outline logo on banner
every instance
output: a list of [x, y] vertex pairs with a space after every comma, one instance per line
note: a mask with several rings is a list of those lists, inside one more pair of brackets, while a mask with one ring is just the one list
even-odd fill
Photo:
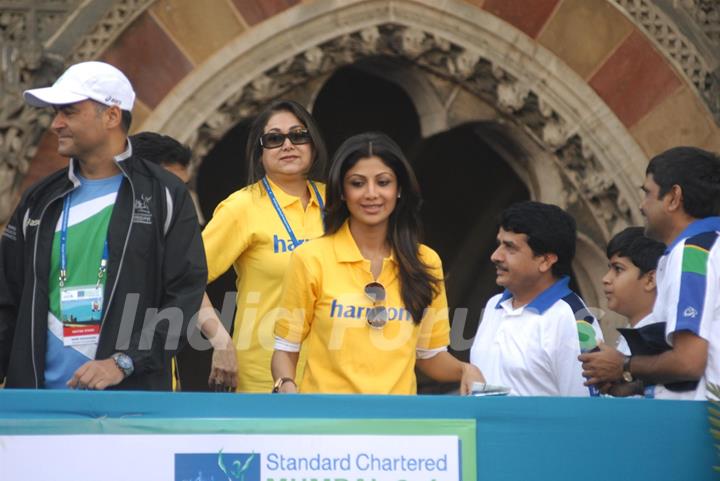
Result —
[[221, 449], [217, 454], [207, 453], [175, 453], [175, 481], [218, 481], [222, 480], [235, 481], [260, 481], [260, 453], [223, 453]]

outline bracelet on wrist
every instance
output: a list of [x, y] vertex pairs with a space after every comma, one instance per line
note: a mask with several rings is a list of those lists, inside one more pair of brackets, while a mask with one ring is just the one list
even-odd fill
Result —
[[295, 383], [294, 379], [287, 377], [282, 377], [278, 379], [277, 379], [273, 386], [272, 393], [278, 393], [280, 390], [283, 384], [287, 382], [290, 382], [297, 387], [296, 383]]

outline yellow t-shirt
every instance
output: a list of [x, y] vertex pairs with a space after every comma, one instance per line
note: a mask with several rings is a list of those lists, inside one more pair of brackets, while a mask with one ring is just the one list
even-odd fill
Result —
[[[273, 328], [275, 321], [275, 308], [279, 302], [283, 277], [294, 248], [289, 235], [262, 184], [258, 182], [235, 192], [217, 206], [212, 218], [202, 233], [208, 265], [208, 283], [213, 281], [233, 266], [237, 275], [237, 310], [234, 323], [233, 339], [237, 350], [238, 368], [238, 392], [270, 392], [273, 385], [270, 364], [274, 342]], [[304, 211], [299, 198], [288, 194], [270, 181], [274, 194], [297, 238], [301, 242], [317, 238], [323, 234], [321, 210], [314, 189], [308, 184], [311, 199]], [[315, 183], [322, 196], [325, 192], [325, 186], [320, 183]]]
[[[370, 262], [362, 257], [346, 222], [337, 233], [317, 239], [294, 252], [285, 278], [280, 306], [282, 310], [275, 327], [275, 335], [291, 343], [301, 344], [307, 355], [304, 373], [298, 389], [306, 393], [343, 393], [416, 394], [415, 367], [416, 349], [430, 350], [443, 348], [449, 344], [449, 319], [444, 283], [440, 283], [440, 288], [419, 325], [414, 324], [401, 299], [397, 264], [394, 256], [384, 259], [381, 273], [377, 280], [385, 287], [389, 322], [381, 329], [371, 328], [367, 322], [367, 309], [374, 305], [364, 292], [365, 286], [374, 280], [370, 268]], [[420, 258], [437, 278], [442, 279], [441, 261], [436, 253], [422, 244], [419, 249]]]

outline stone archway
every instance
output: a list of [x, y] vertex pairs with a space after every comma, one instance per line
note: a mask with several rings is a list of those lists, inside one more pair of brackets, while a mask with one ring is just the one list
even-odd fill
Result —
[[[583, 221], [583, 234], [597, 246], [605, 242], [610, 234], [627, 223], [639, 222], [636, 187], [641, 179], [646, 156], [628, 129], [588, 83], [562, 59], [544, 47], [522, 25], [498, 13], [496, 2], [486, 2], [485, 8], [457, 0], [439, 3], [429, 0], [348, 0], [340, 1], [320, 0], [271, 15], [220, 47], [193, 67], [187, 59], [196, 58], [184, 43], [185, 60], [176, 54], [186, 73], [174, 72], [180, 83], [164, 85], [166, 95], [142, 85], [140, 98], [153, 99], [151, 113], [143, 102], [142, 129], [163, 131], [191, 144], [200, 160], [238, 120], [251, 117], [258, 107], [269, 100], [292, 91], [311, 107], [319, 87], [334, 70], [370, 57], [385, 56], [424, 72], [425, 76], [409, 75], [407, 69], [396, 70], [392, 80], [405, 86], [420, 113], [423, 136], [466, 122], [489, 120], [503, 126], [503, 131], [518, 147], [505, 158], [530, 188], [533, 198], [560, 203]], [[146, 32], [162, 14], [157, 8], [141, 16], [116, 43], [102, 54], [104, 59], [128, 64], [121, 45], [131, 45], [139, 32]], [[133, 16], [146, 8], [149, 2], [136, 0]], [[496, 133], [489, 132], [484, 141], [497, 143]]]
[[[407, 70], [399, 69], [387, 78], [412, 87], [407, 88], [421, 114], [423, 134], [464, 122], [492, 119], [513, 142], [503, 142], [491, 130], [482, 138], [501, 149], [512, 143], [516, 150], [507, 152], [507, 160], [523, 178], [536, 200], [560, 203], [578, 218], [582, 233], [595, 247], [578, 256], [576, 263], [582, 272], [594, 272], [601, 259], [586, 253], [598, 252], [610, 235], [624, 226], [640, 222], [637, 185], [641, 183], [646, 157], [632, 136], [587, 83], [551, 53], [489, 13], [461, 2], [402, 1], [392, 2], [348, 2], [340, 6], [322, 1], [305, 10], [300, 22], [297, 9], [269, 18], [257, 29], [225, 47], [186, 77], [156, 108], [141, 128], [164, 131], [191, 144], [200, 160], [237, 121], [253, 116], [260, 106], [281, 95], [290, 94], [312, 108], [315, 96], [326, 79], [338, 68], [378, 56], [394, 59], [424, 73], [407, 83]], [[587, 278], [581, 287], [601, 299], [598, 284]]]
[[[137, 127], [150, 115], [158, 120], [168, 113], [157, 112], [158, 106], [172, 106], [174, 98], [188, 100], [204, 81], [217, 80], [216, 89], [235, 92], [280, 61], [332, 37], [355, 29], [400, 19], [403, 25], [419, 25], [431, 34], [436, 28], [466, 40], [475, 50], [496, 52], [495, 58], [522, 66], [534, 45], [540, 54], [537, 63], [544, 63], [551, 89], [562, 94], [555, 81], [567, 78], [567, 87], [586, 99], [585, 91], [574, 89], [584, 80], [597, 95], [586, 106], [601, 98], [607, 106], [594, 114], [617, 118], [648, 157], [679, 143], [718, 150], [718, 48], [718, 20], [705, 0], [678, 2], [651, 2], [647, 0], [547, 0], [527, 3], [522, 0], [450, 0], [439, 4], [426, 0], [333, 0], [265, 2], [261, 0], [230, 0], [209, 5], [171, 0], [118, 0], [39, 2], [21, 1], [2, 12], [6, 21], [0, 23], [0, 37], [10, 41], [0, 49], [14, 59], [18, 45], [30, 53], [0, 67], [0, 89], [13, 106], [23, 88], [41, 84], [45, 69], [38, 70], [38, 59], [60, 63], [92, 58], [108, 61], [126, 71], [138, 90], [138, 102], [134, 113]], [[0, 108], [0, 222], [4, 221], [15, 197], [33, 182], [63, 165], [65, 161], [54, 154], [53, 135], [43, 134], [42, 113], [26, 109]], [[229, 93], [201, 101], [189, 110], [194, 126], [200, 126], [209, 112], [226, 100]], [[210, 76], [251, 51], [259, 55], [233, 76]], [[48, 39], [37, 53], [33, 35]], [[78, 3], [67, 18], [57, 13]], [[502, 42], [511, 44], [526, 55], [502, 47]], [[547, 80], [531, 71], [525, 78]], [[565, 76], [569, 70], [577, 74], [573, 79]], [[427, 105], [429, 113], [437, 110], [438, 106]], [[458, 19], [464, 24], [452, 29]], [[569, 105], [584, 105], [567, 99]]]
[[[369, 56], [382, 55], [403, 59], [445, 80], [447, 92], [439, 97], [446, 102], [460, 90], [477, 97], [507, 113], [506, 121], [523, 131], [548, 153], [565, 173], [566, 189], [576, 194], [572, 197], [592, 211], [605, 238], [623, 222], [639, 221], [639, 214], [634, 205], [638, 199], [637, 187], [646, 158], [627, 131], [586, 83], [568, 68], [558, 63], [555, 57], [490, 14], [461, 3], [446, 2], [442, 16], [433, 2], [399, 1], [389, 5], [384, 2], [364, 2], [320, 12], [301, 23], [288, 25], [284, 14], [266, 21], [252, 36], [230, 44], [187, 77], [155, 110], [142, 127], [163, 131], [189, 142], [201, 158], [227, 130], [239, 120], [250, 116], [265, 102], [298, 86], [321, 81], [335, 69]], [[290, 52], [286, 47], [287, 39], [300, 39]], [[329, 32], [328, 23], [339, 27]], [[281, 29], [283, 35], [271, 35]]]

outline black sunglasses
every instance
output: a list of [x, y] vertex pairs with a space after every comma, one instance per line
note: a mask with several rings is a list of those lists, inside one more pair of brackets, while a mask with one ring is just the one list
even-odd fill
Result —
[[284, 143], [286, 138], [294, 145], [308, 144], [312, 142], [312, 138], [308, 130], [302, 129], [296, 129], [298, 130], [293, 130], [285, 134], [278, 132], [271, 132], [264, 134], [260, 137], [260, 145], [267, 149], [272, 149], [281, 147]]
[[365, 286], [364, 290], [366, 295], [375, 305], [371, 308], [367, 310], [367, 320], [369, 325], [374, 328], [379, 329], [384, 327], [388, 320], [388, 312], [385, 306], [386, 292], [384, 286], [377, 282], [371, 282]]

